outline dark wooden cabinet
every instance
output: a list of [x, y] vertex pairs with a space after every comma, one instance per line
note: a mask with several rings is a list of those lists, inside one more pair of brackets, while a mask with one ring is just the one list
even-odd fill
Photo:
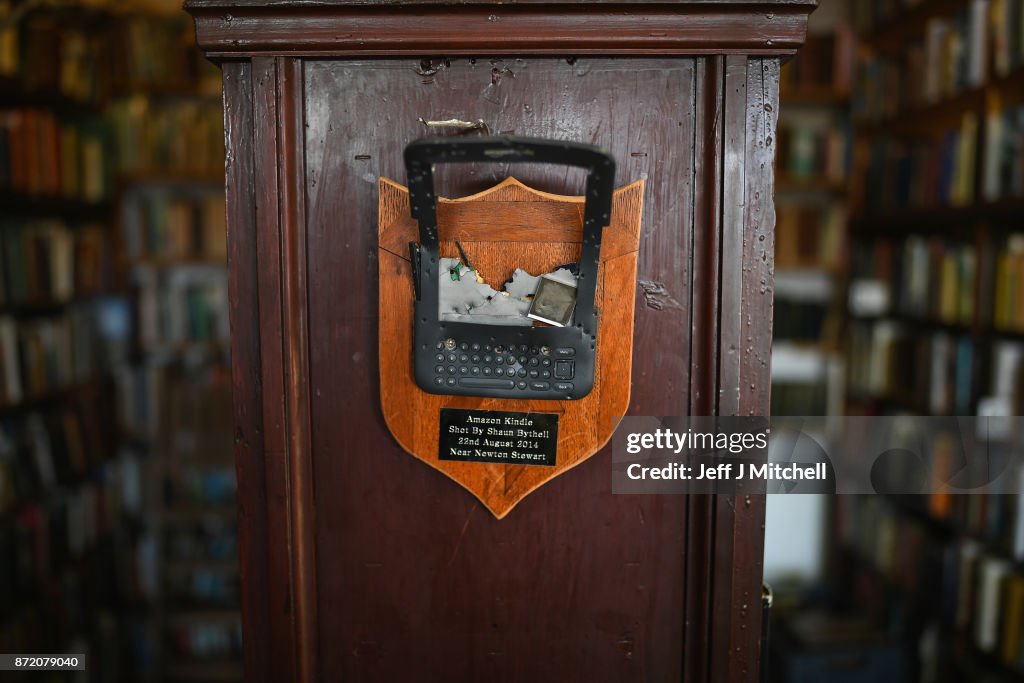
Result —
[[[613, 496], [608, 448], [530, 495], [500, 521], [460, 487], [400, 450], [380, 417], [377, 360], [377, 180], [381, 175], [405, 182], [401, 150], [434, 119], [483, 120], [491, 131], [593, 142], [612, 151], [618, 162], [618, 186], [646, 177], [630, 414], [764, 414], [768, 413], [773, 233], [773, 161], [780, 58], [802, 42], [810, 0], [663, 2], [462, 3], [301, 0], [190, 0], [200, 46], [224, 67], [232, 339], [247, 677], [252, 681], [695, 681], [756, 680], [759, 674], [760, 598], [764, 497]], [[505, 178], [505, 168], [440, 172], [439, 192], [451, 196], [479, 191]], [[560, 168], [528, 167], [516, 177], [545, 192], [577, 193], [580, 179]]]

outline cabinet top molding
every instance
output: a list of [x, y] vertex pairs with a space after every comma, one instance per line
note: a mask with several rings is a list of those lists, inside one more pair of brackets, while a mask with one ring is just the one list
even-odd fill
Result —
[[531, 0], [482, 1], [394, 0], [187, 0], [184, 7], [194, 16], [198, 45], [212, 58], [246, 58], [264, 54], [325, 57], [540, 54], [555, 55], [690, 55], [715, 54], [788, 55], [804, 43], [808, 15], [817, 5], [817, 0], [692, 0], [685, 2], [662, 0], [630, 0], [604, 1], [566, 0], [554, 3]]

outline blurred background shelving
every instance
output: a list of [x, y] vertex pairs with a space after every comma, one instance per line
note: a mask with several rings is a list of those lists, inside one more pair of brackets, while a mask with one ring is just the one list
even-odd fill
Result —
[[[803, 394], [797, 404], [789, 401], [789, 387], [773, 372], [773, 409], [779, 414], [921, 415], [1022, 415], [1024, 386], [1024, 112], [1024, 3], [1019, 0], [823, 0], [822, 9], [840, 18], [840, 36], [851, 36], [852, 72], [849, 81], [831, 76], [832, 95], [820, 84], [808, 89], [815, 97], [803, 98], [799, 89], [782, 89], [780, 122], [811, 104], [835, 111], [849, 142], [849, 176], [839, 184], [821, 169], [804, 186], [824, 191], [844, 209], [847, 225], [833, 313], [810, 321], [827, 320], [816, 340], [837, 352], [834, 389]], [[1012, 681], [1024, 677], [1024, 501], [1014, 494], [890, 496], [797, 496], [805, 501], [769, 499], [766, 568], [775, 587], [783, 633], [775, 642], [777, 680]], [[795, 185], [786, 173], [786, 150], [780, 147], [779, 206]], [[821, 238], [832, 231], [828, 218], [807, 218], [807, 231]], [[780, 244], [777, 289], [788, 287], [784, 246]], [[800, 75], [802, 62], [814, 53], [801, 52], [785, 69]], [[797, 294], [825, 289], [807, 282], [792, 287]], [[799, 353], [791, 367], [811, 367], [810, 355]], [[795, 241], [806, 250], [818, 252], [812, 240], [802, 236]], [[818, 57], [811, 70], [826, 75], [827, 61]], [[788, 327], [785, 303], [775, 331]], [[806, 546], [785, 555], [797, 535]], [[782, 210], [778, 240], [786, 236]]]
[[0, 0], [0, 515], [0, 652], [86, 652], [90, 681], [241, 680], [237, 552], [231, 434], [223, 188], [223, 133], [219, 70], [206, 62], [193, 45], [191, 23], [177, 2], [73, 2]]
[[840, 359], [842, 300], [846, 275], [847, 228], [847, 197], [850, 169], [851, 135], [849, 111], [855, 51], [854, 36], [840, 4], [825, 4], [812, 15], [807, 42], [798, 56], [783, 66], [780, 78], [781, 107], [777, 133], [776, 194], [775, 313], [772, 370], [772, 414], [802, 415], [840, 409], [842, 370]]

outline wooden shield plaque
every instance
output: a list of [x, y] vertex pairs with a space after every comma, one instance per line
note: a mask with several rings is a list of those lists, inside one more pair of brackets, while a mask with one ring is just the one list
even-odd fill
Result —
[[[413, 376], [413, 286], [408, 244], [418, 240], [418, 225], [410, 215], [408, 189], [383, 177], [379, 182], [379, 355], [381, 406], [389, 430], [404, 450], [453, 479], [477, 497], [496, 517], [502, 518], [530, 492], [587, 459], [606, 445], [629, 403], [637, 258], [644, 190], [642, 179], [615, 191], [610, 224], [603, 230], [595, 305], [600, 311], [594, 389], [578, 400], [529, 400], [437, 395], [420, 390]], [[441, 256], [458, 258], [457, 239], [472, 256], [473, 267], [498, 291], [517, 267], [538, 275], [580, 258], [584, 198], [549, 194], [529, 188], [511, 177], [496, 186], [473, 196], [452, 200], [440, 199], [437, 207]], [[556, 414], [557, 444], [553, 465], [517, 464], [444, 460], [438, 457], [442, 410], [450, 415], [463, 410]]]

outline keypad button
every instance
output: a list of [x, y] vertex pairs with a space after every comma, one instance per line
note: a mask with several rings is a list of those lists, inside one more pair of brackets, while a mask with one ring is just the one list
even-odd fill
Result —
[[483, 375], [486, 376], [490, 376], [493, 372], [491, 368], [489, 367], [484, 367], [482, 370]]
[[469, 372], [469, 368], [466, 366], [461, 366], [459, 369], [459, 373], [462, 375], [467, 375]]
[[529, 352], [534, 355], [539, 354], [539, 349], [535, 346], [531, 346]]
[[504, 368], [502, 367], [496, 367], [493, 372], [494, 372], [495, 376], [499, 376], [499, 377], [504, 375]]
[[489, 344], [485, 344], [484, 347], [483, 346], [485, 352], [491, 352], [492, 350], [492, 346]]
[[500, 354], [504, 352], [504, 347], [501, 345], [496, 345], [494, 348], [494, 352]]
[[518, 360], [521, 365], [527, 365], [529, 359], [524, 355], [525, 356], [520, 356]]
[[463, 342], [464, 343], [461, 343], [459, 347], [461, 351], [466, 351], [469, 349], [469, 345], [467, 343]]
[[555, 365], [554, 376], [559, 379], [566, 379], [564, 380], [572, 379], [574, 375], [574, 361], [568, 360], [558, 360]]
[[555, 355], [559, 357], [571, 357], [575, 356], [575, 348], [556, 348], [555, 351]]
[[545, 379], [550, 379], [551, 377], [551, 371], [546, 369], [541, 371], [541, 375], [540, 376]]
[[457, 355], [453, 353], [449, 353], [447, 357], [448, 362], [453, 363], [457, 361]]
[[445, 369], [444, 366], [439, 365], [434, 368], [435, 373], [439, 374], [443, 373]]
[[507, 357], [506, 361], [508, 365], [515, 365], [517, 361], [515, 357], [511, 355]]
[[543, 358], [541, 361], [541, 366], [547, 368], [547, 367], [551, 367], [553, 361], [549, 358]]
[[539, 377], [539, 371], [535, 369], [531, 369], [530, 371], [529, 369], [529, 377], [533, 378], [535, 379]]
[[455, 366], [448, 366], [447, 370], [449, 374], [453, 375], [457, 372]]
[[534, 381], [530, 383], [530, 388], [535, 391], [546, 391], [550, 389], [550, 385], [548, 382], [540, 381]]
[[517, 373], [519, 377], [526, 377], [527, 375], [527, 370], [523, 368], [520, 368]]
[[459, 383], [463, 386], [482, 388], [511, 389], [516, 385], [512, 380], [500, 380], [484, 378], [474, 378], [470, 377], [460, 379]]
[[481, 357], [478, 355], [473, 355], [471, 358], [471, 362], [475, 364], [481, 362]]
[[520, 352], [525, 353], [529, 350], [529, 349], [528, 345], [523, 344], [519, 346], [519, 348]]
[[537, 367], [539, 364], [539, 360], [535, 357], [529, 359], [529, 365], [532, 367]]
[[437, 385], [444, 385], [445, 381], [446, 380], [442, 377], [435, 377], [433, 382]]
[[456, 386], [457, 382], [456, 378], [454, 377], [449, 377], [447, 380], [447, 385], [452, 386]]
[[435, 359], [439, 362], [444, 362], [445, 360], [445, 355], [443, 354], [436, 354]]
[[487, 355], [483, 356], [483, 362], [486, 363], [491, 363], [493, 359], [494, 358], [490, 355]]
[[517, 387], [522, 390], [525, 390], [528, 386], [526, 381], [520, 381], [517, 383]]
[[559, 391], [572, 391], [574, 387], [573, 383], [563, 382], [554, 382], [554, 388]]
[[459, 358], [460, 363], [465, 363], [469, 362], [469, 356], [466, 354], [461, 354]]
[[471, 374], [474, 375], [479, 375], [481, 370], [479, 367], [475, 366], [471, 368]]
[[473, 343], [471, 346], [471, 350], [475, 352], [480, 350], [480, 344], [478, 343]]

